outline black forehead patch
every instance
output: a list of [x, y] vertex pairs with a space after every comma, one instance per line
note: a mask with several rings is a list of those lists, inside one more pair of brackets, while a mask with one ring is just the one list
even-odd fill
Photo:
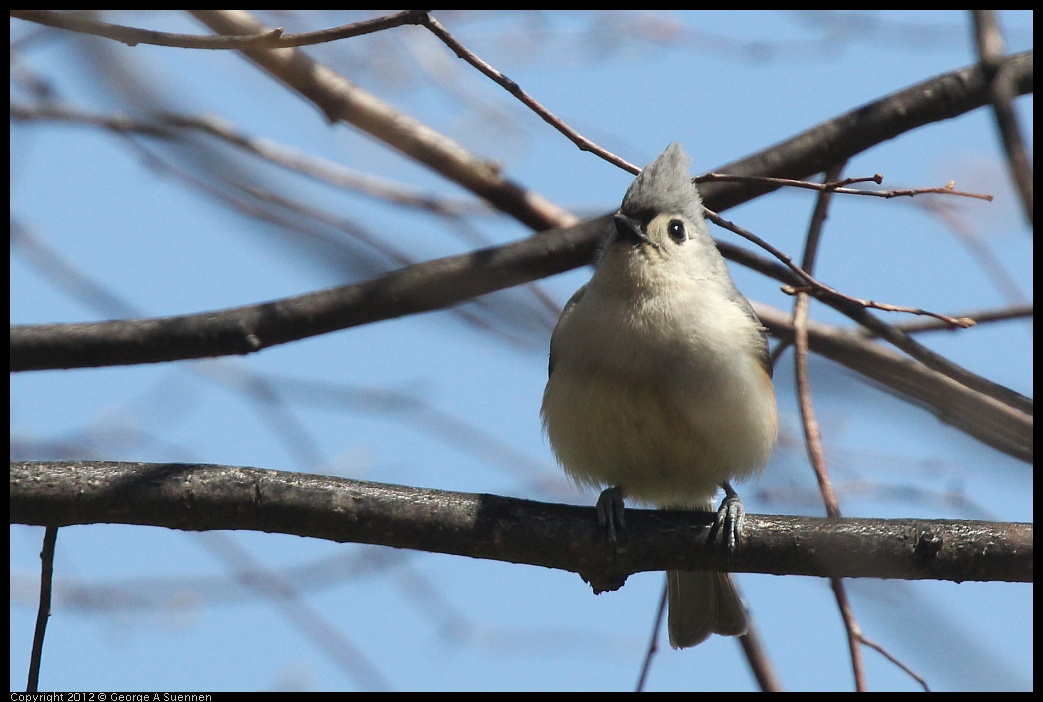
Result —
[[621, 209], [621, 213], [636, 220], [641, 223], [643, 228], [647, 227], [650, 221], [659, 213], [656, 209], [649, 207], [645, 207], [630, 211], [626, 209]]

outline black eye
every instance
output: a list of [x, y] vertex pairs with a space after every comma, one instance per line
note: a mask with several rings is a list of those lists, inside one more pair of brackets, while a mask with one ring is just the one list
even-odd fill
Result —
[[667, 230], [670, 237], [677, 243], [684, 243], [687, 239], [686, 230], [683, 221], [677, 219], [673, 219], [668, 223]]

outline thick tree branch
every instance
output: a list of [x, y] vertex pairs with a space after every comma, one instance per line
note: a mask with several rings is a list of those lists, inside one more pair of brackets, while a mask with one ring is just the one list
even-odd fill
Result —
[[[561, 227], [524, 241], [408, 267], [368, 282], [261, 305], [217, 312], [161, 319], [58, 325], [16, 326], [11, 329], [11, 371], [159, 362], [253, 352], [266, 347], [360, 324], [450, 306], [471, 298], [568, 270], [589, 262], [607, 220], [605, 215], [570, 227], [571, 216], [553, 216], [552, 211], [542, 207], [522, 213], [503, 208], [526, 223], [570, 220]], [[764, 171], [750, 174], [802, 177], [809, 163], [831, 163], [849, 152], [840, 146], [859, 141], [864, 123], [851, 115], [890, 115], [890, 136], [920, 125], [899, 108], [922, 117], [933, 112], [927, 108], [958, 114], [985, 103], [987, 96], [978, 68], [968, 68], [929, 81], [840, 117], [722, 170]], [[748, 199], [765, 190], [746, 183], [711, 183], [703, 185], [707, 205], [716, 210]], [[1032, 54], [1021, 54], [1007, 60], [1019, 69], [1019, 90], [1032, 90]], [[430, 158], [440, 162], [454, 152], [423, 127]], [[831, 135], [835, 151], [811, 158], [805, 147], [817, 135]], [[453, 172], [470, 168], [457, 154], [457, 167], [442, 174], [466, 185]], [[473, 191], [481, 195], [496, 184], [487, 182]], [[958, 100], [950, 84], [966, 86]], [[501, 207], [506, 194], [490, 201]], [[720, 187], [741, 189], [742, 197]], [[527, 196], [510, 201], [532, 203]], [[739, 259], [732, 246], [724, 251]], [[888, 107], [889, 101], [900, 98], [900, 104]], [[911, 101], [912, 94], [922, 95], [921, 101]], [[518, 196], [517, 185], [507, 187]]]
[[[243, 50], [249, 59], [320, 108], [331, 122], [346, 121], [480, 196], [519, 221], [538, 230], [571, 224], [560, 208], [498, 175], [488, 164], [471, 158], [460, 145], [396, 110], [296, 49]], [[971, 66], [922, 82], [855, 109], [746, 158], [715, 170], [731, 174], [805, 179], [876, 145], [920, 126], [956, 117], [990, 103], [991, 96], [979, 65]], [[193, 11], [194, 16], [216, 32], [227, 35], [264, 33], [270, 29], [246, 11]], [[745, 183], [711, 183], [700, 187], [708, 207], [719, 212], [774, 190], [777, 186], [750, 187]], [[1033, 91], [1032, 51], [1012, 55], [1003, 61], [1015, 93], [1019, 96]], [[596, 239], [585, 242], [593, 249]]]
[[576, 245], [576, 233], [597, 238], [607, 225], [608, 217], [587, 221], [579, 228], [549, 231], [514, 243], [411, 265], [365, 282], [260, 304], [206, 313], [163, 318], [84, 323], [13, 326], [10, 333], [11, 371], [127, 365], [251, 353], [268, 347], [373, 322], [448, 307], [485, 294], [569, 270], [589, 261], [591, 250]]
[[[854, 109], [754, 154], [713, 170], [734, 175], [749, 175], [805, 179], [878, 144], [925, 125], [954, 118], [991, 103], [989, 84], [978, 64], [934, 77]], [[735, 206], [780, 186], [747, 189], [742, 183], [721, 183], [701, 184], [700, 190], [708, 206], [718, 211]], [[1019, 96], [1033, 92], [1033, 51], [1009, 55], [1000, 62], [1014, 93]]]
[[828, 519], [747, 514], [742, 544], [730, 558], [706, 539], [714, 514], [699, 512], [628, 510], [627, 539], [621, 552], [614, 554], [597, 525], [593, 509], [500, 497], [379, 484], [332, 477], [228, 466], [105, 462], [11, 462], [10, 522], [46, 526], [103, 523], [147, 525], [187, 530], [244, 529], [421, 550], [567, 570], [579, 573], [599, 591], [619, 588], [630, 574], [652, 570], [715, 568], [746, 572], [819, 576], [1032, 582], [1032, 524], [933, 520]]
[[[317, 106], [331, 123], [343, 121], [358, 128], [478, 195], [536, 231], [574, 224], [578, 218], [540, 195], [504, 177], [497, 165], [474, 158], [463, 146], [380, 100], [298, 49], [250, 50], [241, 52], [268, 73]], [[246, 11], [222, 10], [196, 10], [191, 13], [215, 32], [231, 35], [264, 31], [269, 29]]]
[[[360, 324], [448, 306], [462, 295], [488, 292], [513, 279], [527, 280], [542, 248], [550, 260], [586, 254], [571, 247], [572, 238], [557, 231], [505, 246], [406, 267], [373, 281], [264, 304], [205, 314], [161, 319], [11, 327], [11, 371], [143, 363], [253, 352], [265, 347]], [[808, 328], [812, 349], [930, 409], [938, 418], [1012, 456], [1031, 462], [1033, 454], [1033, 426], [1032, 417], [892, 352], [855, 333], [812, 322]], [[774, 335], [784, 339], [793, 333], [786, 317], [779, 311], [758, 303], [757, 312]], [[736, 246], [722, 247], [753, 265], [772, 264]], [[592, 220], [591, 226], [605, 227], [604, 220]]]
[[[860, 333], [809, 320], [808, 331], [811, 350], [858, 373], [862, 377], [928, 410], [940, 420], [1007, 454], [1027, 462], [1032, 462], [1034, 449], [1033, 420], [1032, 416], [953, 380], [881, 345], [871, 342]], [[776, 338], [787, 341], [793, 338], [793, 326], [785, 312], [760, 303], [753, 304], [762, 322]]]
[[[606, 220], [603, 216], [571, 227], [560, 227], [524, 241], [411, 266], [364, 283], [268, 303], [217, 312], [168, 318], [63, 325], [17, 326], [11, 329], [11, 371], [159, 362], [253, 352], [270, 346], [356, 325], [446, 307], [483, 294], [577, 267], [589, 261]], [[989, 94], [979, 67], [970, 67], [921, 83], [841, 116], [721, 170], [758, 175], [801, 177], [884, 139], [929, 122], [958, 115], [989, 102]], [[483, 164], [461, 154], [461, 148], [340, 79], [296, 50], [283, 49], [276, 52], [254, 51], [256, 61], [270, 70], [274, 64], [289, 72], [275, 73], [285, 80], [311, 76], [298, 90], [319, 104], [337, 105], [343, 111], [329, 116], [350, 120], [366, 116], [360, 126], [481, 195], [507, 188], [488, 200], [530, 226], [572, 218], [493, 173]], [[987, 428], [974, 436], [1008, 437], [985, 441], [1019, 458], [1031, 457], [1031, 401], [1020, 397], [1007, 433]], [[718, 210], [769, 190], [745, 183], [709, 183], [702, 186], [708, 205]], [[1003, 61], [1019, 93], [1032, 91], [1032, 53], [1013, 56]], [[762, 262], [737, 246], [721, 245], [726, 255], [785, 281], [794, 282], [783, 267]], [[951, 408], [926, 399], [952, 393], [919, 393], [943, 419]], [[867, 323], [875, 318], [860, 309], [846, 311]], [[971, 404], [992, 402], [983, 394], [966, 397]], [[897, 388], [888, 378], [877, 376], [880, 381]], [[888, 331], [877, 321], [875, 331]]]

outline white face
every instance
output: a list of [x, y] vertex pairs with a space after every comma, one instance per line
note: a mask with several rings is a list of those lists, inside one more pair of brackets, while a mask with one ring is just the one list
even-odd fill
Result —
[[648, 286], [661, 285], [671, 280], [683, 285], [685, 281], [704, 281], [722, 275], [727, 279], [727, 273], [719, 254], [705, 230], [705, 224], [678, 212], [655, 213], [646, 209], [634, 213], [618, 214], [614, 220], [615, 232], [604, 253], [596, 277], [607, 278], [624, 287], [635, 286], [639, 289]]

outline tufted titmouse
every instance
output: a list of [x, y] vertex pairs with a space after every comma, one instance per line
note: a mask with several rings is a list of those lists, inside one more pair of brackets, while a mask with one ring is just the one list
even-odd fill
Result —
[[[725, 488], [730, 509], [742, 508], [727, 481], [757, 474], [767, 461], [777, 433], [777, 414], [766, 335], [747, 299], [736, 288], [705, 224], [700, 197], [689, 173], [689, 157], [676, 142], [640, 173], [629, 189], [607, 235], [592, 278], [570, 298], [552, 335], [549, 373], [541, 413], [552, 448], [567, 474], [579, 483], [607, 488], [598, 501], [599, 517], [606, 521], [612, 539], [617, 521], [621, 527], [622, 500], [625, 496], [666, 508], [712, 509], [718, 485]], [[668, 573], [670, 642], [675, 649], [695, 646], [713, 633], [742, 636], [748, 629], [748, 619], [729, 574], [710, 571], [672, 571]]]

